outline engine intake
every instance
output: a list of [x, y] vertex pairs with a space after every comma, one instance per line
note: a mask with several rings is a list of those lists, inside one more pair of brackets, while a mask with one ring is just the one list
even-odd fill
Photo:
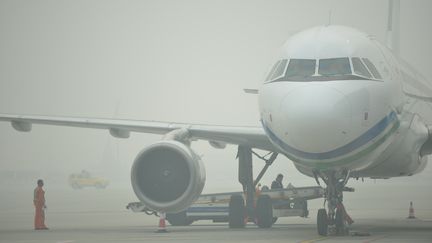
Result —
[[199, 157], [193, 152], [191, 148], [177, 141], [160, 141], [142, 150], [136, 158], [133, 164], [131, 174], [131, 180], [133, 189], [138, 198], [148, 207], [153, 210], [157, 211], [170, 213], [179, 212], [187, 208], [198, 198], [201, 193], [205, 183], [205, 169]]

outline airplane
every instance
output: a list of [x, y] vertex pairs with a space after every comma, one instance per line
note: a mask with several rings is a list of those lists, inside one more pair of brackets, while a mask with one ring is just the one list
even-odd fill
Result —
[[[117, 138], [128, 138], [131, 132], [161, 134], [163, 139], [144, 148], [135, 158], [131, 171], [131, 183], [136, 196], [151, 210], [168, 213], [180, 212], [192, 204], [201, 193], [205, 182], [205, 170], [200, 157], [190, 147], [191, 141], [206, 140], [215, 148], [222, 149], [228, 144], [238, 145], [239, 179], [246, 193], [246, 201], [241, 197], [232, 197], [230, 204], [230, 227], [244, 227], [244, 214], [256, 217], [261, 228], [271, 226], [265, 211], [254, 210], [254, 198], [255, 187], [267, 167], [273, 163], [279, 154], [288, 157], [300, 172], [315, 179], [317, 183], [324, 182], [326, 208], [319, 209], [317, 216], [317, 230], [319, 235], [327, 235], [331, 229], [344, 233], [352, 222], [343, 205], [343, 192], [351, 189], [346, 186], [350, 178], [386, 178], [415, 175], [423, 170], [432, 151], [432, 121], [426, 118], [431, 111], [432, 87], [423, 76], [398, 56], [399, 2], [390, 0], [386, 45], [380, 43], [375, 37], [349, 27], [329, 25], [316, 27], [302, 31], [292, 36], [282, 48], [280, 56], [259, 89], [245, 89], [245, 93], [258, 94], [261, 127], [211, 125], [148, 121], [7, 114], [0, 114], [0, 121], [8, 121], [16, 131], [27, 132], [32, 131], [32, 124], [78, 127], [109, 130], [110, 134]], [[254, 181], [252, 170], [253, 148], [269, 151], [271, 157], [260, 157], [266, 162], [266, 166]], [[268, 209], [268, 200], [259, 197], [256, 208]]]

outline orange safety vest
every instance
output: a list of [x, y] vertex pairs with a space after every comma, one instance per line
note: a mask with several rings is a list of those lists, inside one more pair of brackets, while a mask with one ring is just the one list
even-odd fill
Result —
[[47, 229], [46, 225], [45, 224], [45, 211], [44, 213], [45, 199], [44, 195], [45, 193], [41, 186], [40, 188], [39, 185], [34, 191], [34, 198], [33, 202], [35, 207], [35, 211], [34, 228], [37, 229]]
[[43, 207], [45, 204], [45, 199], [44, 195], [45, 193], [41, 186], [40, 188], [39, 186], [35, 188], [34, 193], [34, 199], [33, 201], [35, 206], [38, 207]]

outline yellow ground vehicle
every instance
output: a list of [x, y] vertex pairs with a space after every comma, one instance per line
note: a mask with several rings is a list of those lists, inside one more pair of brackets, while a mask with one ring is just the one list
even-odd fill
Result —
[[109, 181], [103, 178], [95, 177], [94, 177], [87, 171], [84, 170], [80, 173], [75, 173], [70, 175], [68, 181], [70, 186], [75, 189], [80, 189], [86, 187], [94, 187], [99, 189], [103, 189], [107, 187], [109, 183]]

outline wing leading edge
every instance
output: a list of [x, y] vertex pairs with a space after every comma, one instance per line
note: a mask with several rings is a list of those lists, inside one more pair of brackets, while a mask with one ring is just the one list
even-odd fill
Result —
[[191, 140], [204, 140], [208, 141], [213, 145], [222, 143], [233, 144], [271, 151], [279, 151], [268, 139], [262, 127], [249, 127], [213, 125], [178, 123], [151, 121], [128, 120], [118, 119], [83, 118], [73, 117], [58, 117], [48, 116], [26, 115], [0, 114], [0, 121], [10, 122], [13, 128], [18, 131], [25, 132], [31, 131], [33, 124], [39, 124], [61, 126], [101, 129], [109, 130], [111, 135], [118, 138], [129, 138], [130, 132], [160, 134], [166, 134], [173, 131], [182, 129], [187, 132]]

